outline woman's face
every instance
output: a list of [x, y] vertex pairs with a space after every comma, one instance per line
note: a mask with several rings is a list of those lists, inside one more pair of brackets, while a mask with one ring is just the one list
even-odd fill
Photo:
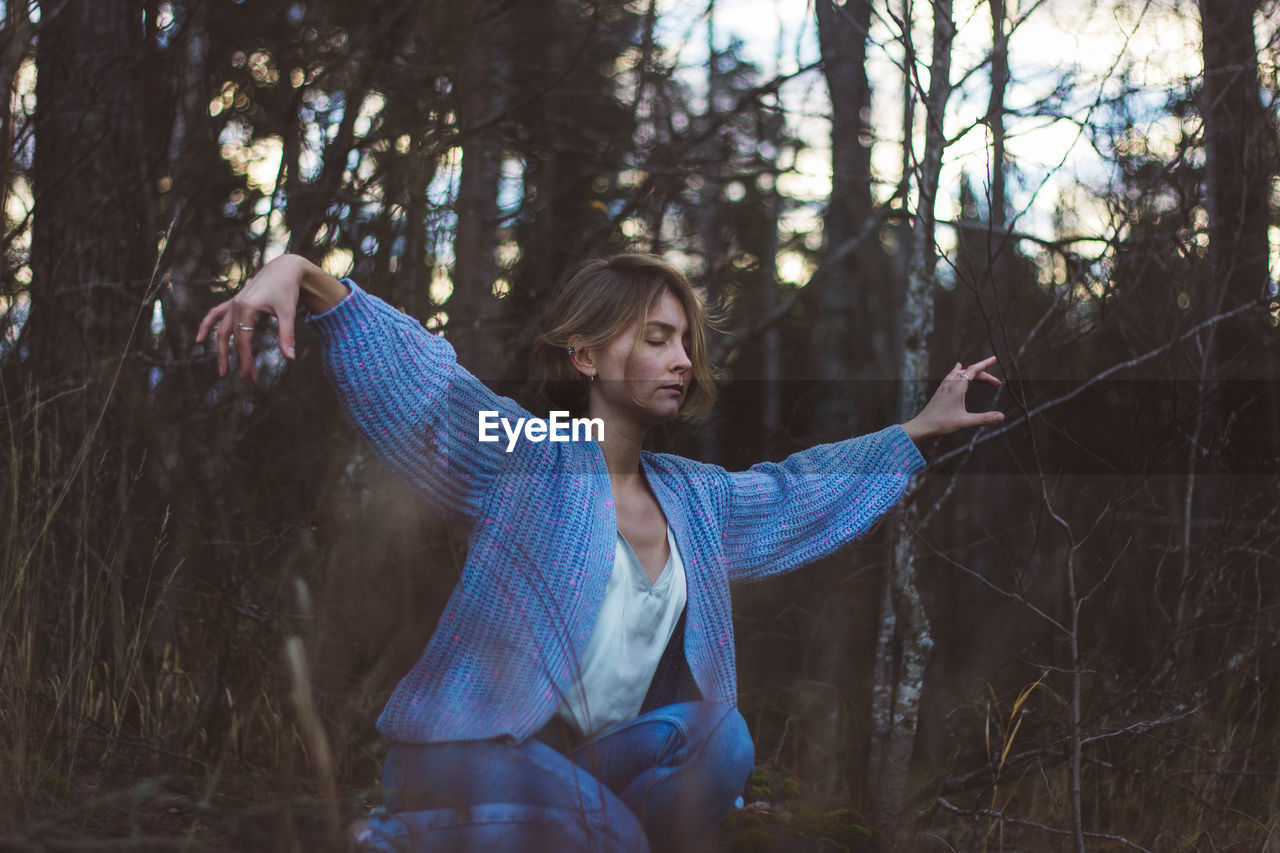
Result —
[[679, 300], [667, 289], [647, 318], [638, 345], [632, 353], [637, 328], [625, 330], [595, 355], [597, 374], [591, 393], [589, 408], [593, 416], [621, 415], [647, 426], [675, 419], [687, 391], [692, 367], [688, 354], [689, 331], [686, 313]]

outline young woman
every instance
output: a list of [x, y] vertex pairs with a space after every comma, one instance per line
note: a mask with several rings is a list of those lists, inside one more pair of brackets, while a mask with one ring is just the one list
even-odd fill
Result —
[[622, 255], [582, 265], [560, 293], [534, 351], [547, 395], [572, 415], [595, 423], [589, 430], [558, 428], [498, 396], [458, 364], [451, 344], [348, 280], [338, 281], [300, 257], [286, 256], [267, 265], [234, 298], [208, 312], [196, 340], [214, 334], [221, 376], [235, 347], [242, 377], [256, 381], [250, 338], [261, 313], [276, 316], [283, 355], [294, 357], [294, 317], [300, 301], [324, 342], [324, 364], [352, 421], [371, 445], [437, 511], [471, 525], [464, 571], [420, 660], [397, 686], [377, 724], [390, 743], [383, 779], [386, 814], [370, 820], [360, 837], [367, 850], [670, 851], [690, 848], [719, 823], [741, 793], [753, 766], [753, 744], [738, 710], [729, 584], [782, 573], [829, 554], [862, 533], [901, 496], [911, 475], [925, 465], [914, 441], [1003, 419], [999, 412], [967, 413], [963, 401], [970, 381], [1001, 382], [986, 371], [994, 357], [953, 370], [917, 417], [872, 434], [814, 447], [743, 472], [642, 450], [645, 433], [657, 423], [706, 415], [715, 400], [701, 305], [686, 277], [654, 255]]

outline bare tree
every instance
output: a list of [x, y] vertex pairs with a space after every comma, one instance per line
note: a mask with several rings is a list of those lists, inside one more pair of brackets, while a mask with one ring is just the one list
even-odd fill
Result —
[[[871, 770], [876, 814], [892, 846], [902, 830], [900, 816], [913, 754], [926, 664], [933, 643], [928, 617], [921, 602], [916, 574], [915, 511], [910, 501], [891, 534], [892, 551], [881, 606], [872, 712], [873, 737]], [[950, 0], [937, 0], [933, 5], [933, 35], [928, 92], [923, 101], [926, 126], [917, 184], [918, 194], [904, 312], [904, 347], [899, 368], [901, 386], [898, 410], [900, 421], [906, 421], [923, 406], [929, 366], [929, 338], [932, 330], [936, 263], [935, 212], [945, 139], [945, 109], [951, 93], [951, 46], [955, 33]]]

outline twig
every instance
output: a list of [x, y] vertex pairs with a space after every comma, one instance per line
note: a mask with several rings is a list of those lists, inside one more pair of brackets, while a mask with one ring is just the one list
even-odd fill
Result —
[[[1012, 817], [1000, 810], [977, 808], [966, 810], [952, 804], [940, 795], [935, 802], [944, 809], [954, 814], [976, 818], [992, 818], [1008, 824], [1033, 828], [1051, 834], [1069, 836], [1075, 834], [1070, 830], [1066, 830], [1024, 819]], [[1151, 851], [1120, 835], [1088, 831], [1084, 831], [1083, 835], [1088, 838], [1114, 842], [1145, 853], [1151, 853]]]
[[1021, 417], [1008, 421], [1001, 426], [984, 432], [980, 438], [976, 436], [971, 443], [940, 455], [934, 461], [934, 465], [941, 464], [960, 454], [967, 452], [971, 447], [991, 441], [1050, 409], [1071, 400], [1096, 384], [1116, 373], [1138, 365], [1164, 353], [1207, 328], [1249, 310], [1263, 310], [1261, 303], [1250, 302], [1205, 320], [1164, 344], [1144, 354], [1104, 369], [1069, 392], [1026, 411]]
[[[913, 806], [934, 797], [949, 793], [959, 793], [979, 784], [986, 785], [991, 781], [991, 769], [985, 765], [957, 776], [941, 779], [936, 779], [927, 785], [921, 786], [907, 801], [907, 806]], [[1175, 714], [1155, 719], [1143, 719], [1119, 728], [1098, 732], [1081, 738], [1082, 745], [1088, 745], [1119, 736], [1143, 734], [1152, 729], [1182, 721], [1201, 711], [1201, 706], [1196, 706]], [[1052, 756], [1055, 762], [1060, 759], [1062, 740], [1039, 747], [1033, 748], [1011, 755], [1005, 762], [1007, 768], [1014, 768], [1047, 756]]]

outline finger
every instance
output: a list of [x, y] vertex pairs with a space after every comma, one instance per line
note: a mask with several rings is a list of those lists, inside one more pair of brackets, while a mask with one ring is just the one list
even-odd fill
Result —
[[996, 362], [997, 356], [991, 356], [986, 359], [975, 363], [968, 369], [973, 380], [981, 380], [997, 387], [1003, 385], [1003, 381], [991, 374], [985, 372], [985, 368]]
[[[239, 367], [241, 377], [252, 382], [255, 366], [252, 351], [254, 321], [256, 317], [237, 318], [232, 330]], [[241, 328], [242, 325], [250, 328]]]
[[199, 326], [195, 343], [201, 343], [212, 328], [218, 321], [227, 308], [227, 303], [223, 303], [211, 309], [204, 317]]
[[214, 339], [216, 345], [219, 377], [226, 377], [229, 370], [229, 352], [230, 340], [234, 323], [229, 310], [222, 318], [220, 323], [214, 331]]
[[961, 397], [967, 392], [969, 387], [977, 377], [971, 368], [965, 368], [958, 361], [956, 365], [948, 376], [953, 378], [952, 387]]
[[279, 344], [282, 354], [289, 359], [293, 359], [295, 355], [294, 325], [295, 319], [293, 313], [288, 311], [283, 311], [277, 314]]
[[997, 357], [993, 355], [983, 360], [976, 362], [969, 366], [966, 370], [970, 375], [975, 375], [993, 364], [997, 363]]
[[971, 414], [973, 425], [977, 426], [998, 424], [1004, 421], [1005, 417], [1004, 413], [999, 411], [988, 411], [990, 412], [975, 413]]

